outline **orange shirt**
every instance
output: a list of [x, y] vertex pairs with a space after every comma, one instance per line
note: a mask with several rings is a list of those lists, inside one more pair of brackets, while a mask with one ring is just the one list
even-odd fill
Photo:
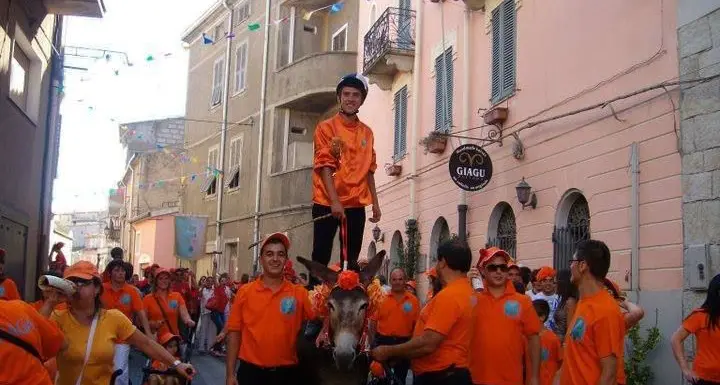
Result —
[[502, 296], [495, 298], [487, 289], [477, 294], [477, 305], [475, 309], [474, 331], [471, 344], [473, 353], [471, 357], [471, 371], [473, 383], [480, 384], [507, 385], [521, 384], [523, 380], [523, 360], [525, 349], [525, 344], [528, 336], [538, 334], [541, 329], [541, 323], [533, 307], [530, 297], [517, 292], [509, 281]]
[[565, 340], [564, 357], [561, 376], [561, 385], [595, 385], [599, 380], [601, 373], [600, 359], [612, 356], [620, 358], [623, 352], [622, 336], [624, 328], [624, 320], [616, 301], [604, 289], [595, 294], [579, 299], [573, 318], [569, 324]]
[[298, 363], [296, 352], [296, 340], [303, 321], [314, 317], [308, 291], [304, 287], [285, 281], [275, 293], [265, 286], [261, 278], [241, 287], [238, 291], [232, 306], [227, 325], [228, 332], [241, 332], [241, 345], [237, 358], [261, 367], [272, 367], [294, 365]]
[[103, 283], [104, 290], [101, 296], [101, 299], [104, 309], [116, 309], [122, 312], [128, 319], [133, 320], [133, 314], [144, 310], [143, 300], [141, 298], [136, 288], [129, 284], [125, 283], [119, 290], [115, 290], [110, 282]]
[[[336, 114], [335, 116], [318, 124], [314, 136], [313, 202], [320, 205], [330, 206], [330, 199], [322, 180], [321, 169], [327, 167], [334, 169], [334, 179], [336, 191], [343, 206], [347, 208], [362, 207], [372, 204], [372, 197], [367, 180], [368, 173], [374, 173], [377, 167], [373, 133], [369, 127], [360, 121], [348, 122], [340, 115]], [[333, 154], [333, 147], [341, 147], [339, 160]], [[343, 143], [339, 146], [333, 146], [334, 139]]]
[[21, 299], [19, 292], [15, 283], [11, 278], [7, 277], [0, 284], [0, 300], [17, 300]]
[[684, 329], [695, 336], [697, 347], [695, 360], [693, 364], [693, 370], [700, 379], [713, 382], [720, 382], [720, 326], [710, 330], [708, 323], [709, 319], [708, 313], [703, 309], [696, 309], [683, 321], [682, 325]]
[[[157, 331], [158, 335], [168, 332], [175, 335], [180, 335], [179, 324], [178, 325], [180, 308], [186, 306], [181, 294], [174, 292], [170, 292], [165, 299], [152, 293], [144, 297], [143, 304], [149, 321], [166, 321]], [[163, 311], [167, 318], [166, 320], [163, 315]], [[158, 303], [162, 306], [162, 311]]]
[[391, 337], [410, 337], [413, 333], [414, 325], [418, 318], [420, 309], [419, 299], [409, 292], [404, 292], [403, 296], [398, 300], [394, 294], [390, 291], [386, 296], [379, 308], [374, 318], [377, 324], [376, 332], [384, 336]]
[[470, 343], [473, 330], [473, 312], [477, 299], [471, 286], [467, 279], [456, 279], [436, 294], [434, 298], [421, 310], [414, 332], [414, 336], [422, 335], [427, 329], [441, 334], [445, 337], [434, 352], [428, 355], [411, 360], [412, 371], [417, 375], [430, 372], [440, 371], [448, 368], [453, 365], [459, 368], [469, 368]]
[[[561, 365], [563, 356], [561, 343], [559, 337], [554, 333], [544, 328], [540, 333], [540, 340], [541, 346], [540, 361], [539, 385], [552, 385], [557, 372]], [[526, 350], [526, 370], [529, 377], [531, 364], [530, 356]]]
[[[0, 301], [0, 328], [14, 335], [31, 344], [44, 359], [49, 359], [56, 356], [60, 350], [64, 341], [63, 333], [55, 324], [41, 315], [28, 304], [18, 300]], [[52, 382], [47, 371], [40, 360], [23, 349], [4, 340], [0, 340], [0, 362], [4, 363], [0, 372], [0, 384], [19, 385], [51, 385]]]

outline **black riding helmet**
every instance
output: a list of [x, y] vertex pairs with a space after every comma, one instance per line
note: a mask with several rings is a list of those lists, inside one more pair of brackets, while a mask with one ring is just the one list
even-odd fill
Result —
[[357, 73], [353, 73], [345, 76], [341, 79], [336, 88], [336, 95], [339, 97], [342, 89], [345, 87], [351, 87], [356, 89], [360, 91], [362, 95], [362, 101], [364, 102], [367, 96], [368, 92], [368, 85], [367, 81], [363, 75]]

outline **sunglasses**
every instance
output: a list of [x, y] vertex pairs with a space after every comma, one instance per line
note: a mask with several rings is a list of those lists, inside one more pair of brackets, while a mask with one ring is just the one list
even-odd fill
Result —
[[490, 264], [486, 266], [486, 269], [490, 272], [497, 272], [498, 270], [504, 273], [509, 271], [509, 266], [506, 264]]
[[93, 284], [93, 282], [92, 280], [88, 280], [77, 278], [69, 278], [68, 280], [78, 287], [84, 287], [89, 286]]

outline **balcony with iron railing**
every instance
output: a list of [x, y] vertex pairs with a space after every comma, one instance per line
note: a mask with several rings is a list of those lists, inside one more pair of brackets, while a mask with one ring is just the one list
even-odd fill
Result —
[[398, 72], [411, 72], [415, 53], [415, 11], [401, 8], [387, 8], [369, 30], [364, 37], [363, 73], [370, 79], [371, 83], [377, 84], [383, 90], [391, 90], [393, 79]]

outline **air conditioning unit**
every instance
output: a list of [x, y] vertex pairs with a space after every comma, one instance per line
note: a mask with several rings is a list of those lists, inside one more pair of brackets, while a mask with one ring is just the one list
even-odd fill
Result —
[[288, 169], [296, 169], [311, 166], [313, 161], [313, 142], [302, 142], [299, 141], [290, 143], [288, 150]]
[[486, 0], [463, 0], [468, 8], [473, 11], [483, 11], [485, 10], [485, 6]]

